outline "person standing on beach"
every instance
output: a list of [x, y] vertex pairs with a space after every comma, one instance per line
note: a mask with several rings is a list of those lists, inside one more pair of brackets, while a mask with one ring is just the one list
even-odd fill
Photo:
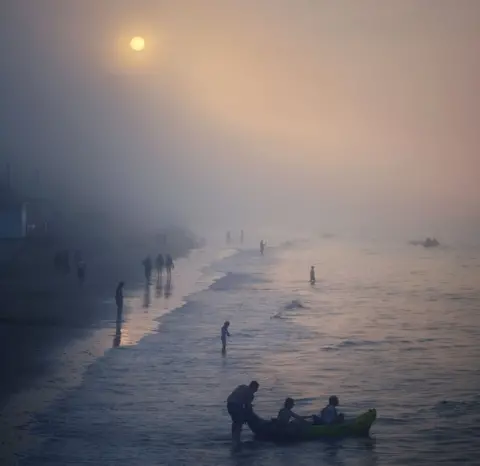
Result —
[[170, 282], [171, 278], [171, 273], [174, 268], [174, 263], [172, 258], [170, 254], [168, 254], [167, 253], [165, 262], [167, 274], [167, 278]]
[[159, 253], [156, 258], [156, 259], [157, 279], [160, 280], [162, 276], [165, 263], [163, 255], [160, 253]]
[[148, 255], [143, 261], [142, 263], [144, 267], [144, 272], [147, 283], [150, 283], [152, 268], [152, 261], [150, 257], [150, 255]]
[[122, 280], [117, 286], [115, 294], [115, 300], [117, 308], [117, 321], [121, 320], [122, 315], [123, 311], [123, 295], [124, 283]]
[[225, 322], [221, 328], [221, 333], [222, 349], [222, 353], [224, 353], [226, 352], [226, 348], [227, 338], [231, 336], [228, 330], [230, 323], [229, 321], [225, 321]]
[[310, 284], [312, 284], [312, 285], [316, 283], [315, 271], [315, 267], [313, 266], [311, 266], [310, 273]]

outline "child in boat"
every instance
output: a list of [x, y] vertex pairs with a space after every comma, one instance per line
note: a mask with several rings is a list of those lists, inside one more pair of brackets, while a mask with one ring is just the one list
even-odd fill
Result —
[[283, 426], [287, 426], [291, 421], [296, 422], [296, 421], [303, 422], [308, 418], [312, 416], [301, 416], [292, 411], [293, 407], [294, 407], [295, 403], [293, 399], [289, 397], [285, 400], [283, 408], [279, 412], [277, 417], [277, 421]]
[[330, 424], [340, 423], [344, 421], [344, 414], [338, 413], [337, 408], [339, 404], [339, 400], [337, 396], [330, 396], [329, 400], [329, 404], [324, 408], [322, 410], [319, 417], [315, 416], [314, 421], [318, 423], [329, 425]]

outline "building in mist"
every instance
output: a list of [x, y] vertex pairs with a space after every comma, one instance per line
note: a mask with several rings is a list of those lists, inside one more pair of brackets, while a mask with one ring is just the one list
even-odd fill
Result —
[[50, 221], [52, 214], [52, 208], [47, 200], [35, 198], [26, 198], [16, 194], [9, 190], [0, 191], [0, 240], [18, 240], [36, 237], [47, 237], [50, 233]]

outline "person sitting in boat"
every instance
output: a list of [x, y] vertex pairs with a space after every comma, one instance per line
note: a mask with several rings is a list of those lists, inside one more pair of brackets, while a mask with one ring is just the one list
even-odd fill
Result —
[[338, 413], [337, 408], [339, 405], [339, 400], [337, 396], [330, 396], [329, 400], [329, 404], [324, 408], [322, 410], [319, 417], [315, 416], [314, 421], [315, 424], [325, 424], [327, 425], [344, 422], [344, 416], [342, 413]]
[[279, 411], [277, 418], [277, 422], [283, 426], [288, 426], [292, 422], [303, 422], [312, 416], [301, 416], [292, 411], [295, 404], [294, 399], [287, 397], [284, 403], [284, 407]]

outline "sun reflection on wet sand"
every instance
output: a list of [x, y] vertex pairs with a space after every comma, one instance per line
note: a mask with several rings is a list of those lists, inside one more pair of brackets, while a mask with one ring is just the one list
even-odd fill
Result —
[[[112, 320], [102, 322], [85, 338], [74, 341], [64, 348], [49, 356], [50, 364], [54, 366], [50, 374], [34, 382], [32, 387], [14, 395], [3, 408], [0, 418], [0, 459], [7, 464], [14, 464], [16, 455], [36, 445], [41, 439], [30, 435], [28, 427], [35, 415], [43, 411], [64, 392], [80, 385], [86, 370], [96, 360], [102, 357], [112, 346], [115, 350], [135, 346], [144, 336], [158, 331], [160, 317], [183, 304], [185, 296], [201, 289], [209, 284], [210, 277], [202, 278], [203, 273], [202, 269], [216, 259], [224, 256], [222, 251], [205, 249], [193, 251], [188, 258], [179, 259], [176, 264], [176, 271], [169, 286], [168, 296], [154, 300], [146, 313], [144, 306], [144, 291], [139, 283], [138, 291], [125, 298], [125, 303], [128, 310], [123, 316], [123, 320], [117, 323], [112, 309]], [[104, 304], [115, 308], [113, 299], [108, 299]], [[175, 293], [172, 292], [174, 280], [176, 284]]]

